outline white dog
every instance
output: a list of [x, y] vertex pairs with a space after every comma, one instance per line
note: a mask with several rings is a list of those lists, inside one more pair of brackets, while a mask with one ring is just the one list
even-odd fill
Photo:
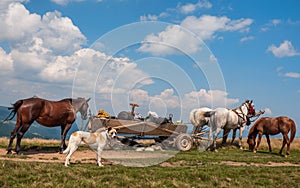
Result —
[[72, 155], [77, 149], [81, 143], [81, 140], [91, 148], [97, 150], [97, 162], [98, 166], [103, 166], [101, 162], [101, 154], [109, 138], [114, 138], [116, 135], [116, 130], [112, 128], [101, 128], [99, 129], [93, 133], [81, 131], [77, 131], [71, 134], [69, 141], [68, 147], [63, 152], [64, 154], [69, 153], [66, 157], [65, 164], [67, 167], [70, 163], [70, 159]]

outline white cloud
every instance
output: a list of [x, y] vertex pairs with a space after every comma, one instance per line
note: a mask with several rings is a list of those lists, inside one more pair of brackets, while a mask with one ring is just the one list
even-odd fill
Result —
[[282, 43], [281, 43], [279, 47], [277, 47], [273, 44], [268, 47], [267, 51], [272, 52], [275, 57], [287, 57], [296, 56], [300, 55], [300, 52], [297, 52], [296, 50], [290, 41], [286, 40]]
[[264, 109], [265, 113], [263, 114], [268, 115], [272, 115], [272, 112], [270, 108], [266, 108]]
[[156, 104], [154, 105], [159, 105], [159, 103], [165, 103], [162, 105], [166, 105], [169, 108], [176, 108], [180, 107], [180, 101], [178, 96], [174, 94], [174, 90], [172, 89], [166, 89], [159, 94], [157, 95], [150, 96], [148, 92], [144, 90], [140, 89], [135, 89], [131, 91], [130, 92], [130, 100], [135, 102], [141, 105], [142, 106], [146, 105], [147, 106], [152, 101], [158, 101], [160, 102]]
[[240, 39], [240, 42], [246, 42], [244, 41], [254, 40], [254, 36], [247, 36], [249, 37], [244, 37]]
[[194, 16], [190, 16], [186, 18], [181, 22], [181, 26], [182, 26], [194, 32], [203, 40], [208, 40], [213, 38], [216, 32], [235, 31], [237, 31], [244, 32], [249, 30], [249, 26], [253, 23], [253, 19], [247, 19], [243, 18], [236, 20], [232, 20], [229, 18], [225, 16], [220, 17], [208, 15], [204, 15], [198, 18]]
[[140, 21], [157, 21], [158, 20], [158, 16], [157, 15], [153, 15], [149, 14], [148, 15], [140, 16]]
[[0, 12], [0, 26], [1, 24], [0, 31], [1, 35], [0, 36], [0, 40], [19, 40], [38, 31], [39, 27], [41, 23], [40, 16], [36, 14], [30, 14], [30, 13], [22, 4], [18, 3], [12, 3], [8, 5], [8, 8], [3, 11]]
[[7, 75], [12, 73], [13, 69], [13, 61], [10, 55], [11, 54], [6, 54], [6, 53], [0, 46], [0, 75], [7, 74]]
[[275, 26], [276, 26], [282, 22], [282, 21], [278, 19], [275, 19], [271, 20], [271, 23]]
[[252, 24], [253, 20], [251, 19], [246, 19], [242, 18], [237, 20], [231, 20], [225, 16], [219, 17], [207, 15], [204, 15], [198, 18], [194, 16], [190, 16], [186, 18], [182, 21], [180, 26], [177, 25], [169, 26], [163, 31], [157, 34], [151, 34], [146, 37], [143, 45], [138, 50], [142, 52], [147, 52], [156, 55], [167, 55], [179, 53], [176, 48], [183, 50], [187, 53], [194, 53], [201, 49], [201, 41], [194, 36], [194, 34], [187, 32], [185, 28], [195, 33], [199, 37], [203, 40], [208, 40], [213, 39], [217, 32], [236, 31], [244, 32], [249, 30], [249, 26]]
[[138, 49], [138, 51], [151, 53], [155, 55], [167, 55], [179, 53], [178, 49], [179, 50], [182, 50], [187, 53], [193, 53], [200, 49], [200, 41], [194, 36], [190, 33], [186, 31], [181, 27], [177, 25], [172, 25], [174, 26], [168, 26], [165, 31], [161, 32], [157, 35], [152, 34], [147, 36], [143, 42], [142, 46]]
[[189, 93], [185, 94], [184, 98], [183, 99], [183, 103], [186, 107], [187, 108], [191, 109], [206, 106], [210, 107], [212, 105], [216, 107], [224, 107], [224, 104], [226, 104], [226, 106], [230, 106], [239, 102], [239, 100], [237, 99], [232, 98], [228, 98], [228, 93], [224, 91], [218, 90], [209, 90], [201, 89], [198, 91], [193, 91]]
[[67, 17], [61, 17], [61, 13], [60, 13], [56, 11], [54, 12], [48, 12], [43, 16], [42, 21], [41, 29], [40, 31], [36, 33], [36, 35], [44, 40], [44, 44], [49, 48], [55, 53], [57, 54], [61, 54], [63, 52], [71, 52], [71, 53], [81, 48], [81, 45], [85, 43], [86, 39], [84, 35], [80, 32], [79, 28], [73, 24], [71, 19]]
[[217, 62], [218, 61], [216, 57], [215, 56], [211, 54], [209, 58], [210, 61], [213, 62]]
[[8, 5], [8, 9], [6, 9], [0, 13], [0, 34], [0, 40], [9, 40], [12, 48], [21, 48], [24, 53], [25, 49], [30, 47], [32, 43], [33, 38], [40, 38], [43, 42], [43, 47], [47, 48], [56, 54], [71, 53], [81, 48], [82, 45], [85, 44], [86, 40], [85, 36], [80, 32], [79, 28], [72, 23], [71, 19], [66, 17], [62, 17], [60, 13], [56, 11], [54, 12], [47, 12], [45, 15], [41, 16], [37, 14], [31, 14], [22, 4], [18, 3], [12, 3]]
[[[6, 5], [8, 8], [0, 12], [0, 34], [0, 40], [4, 40], [9, 41], [10, 47], [11, 47], [9, 56], [11, 60], [6, 62], [11, 62], [9, 69], [14, 71], [15, 75], [21, 75], [26, 79], [30, 80], [35, 79], [40, 80], [42, 74], [43, 81], [46, 81], [45, 77], [47, 77], [46, 70], [50, 71], [49, 67], [58, 59], [57, 56], [61, 54], [72, 54], [77, 50], [86, 42], [86, 38], [72, 22], [70, 18], [62, 17], [60, 13], [56, 11], [54, 12], [48, 12], [42, 16], [30, 13], [22, 4], [18, 3], [19, 1], [13, 1], [15, 2]], [[55, 77], [47, 81], [52, 81], [56, 79]], [[62, 67], [56, 67], [61, 71]], [[72, 61], [68, 63], [72, 66]], [[5, 6], [2, 2], [1, 6]]]
[[208, 9], [212, 7], [212, 5], [209, 1], [205, 0], [200, 0], [195, 4], [190, 3], [180, 6], [178, 6], [178, 10], [179, 9], [181, 13], [186, 14], [192, 13], [199, 8], [206, 8]]
[[[66, 5], [71, 2], [81, 2], [86, 0], [50, 0], [53, 2], [60, 5]], [[95, 0], [98, 2], [103, 2], [100, 0]]]
[[209, 107], [224, 107], [224, 104], [227, 104], [226, 107], [236, 105], [239, 101], [238, 99], [228, 98], [228, 94], [224, 91], [216, 90], [209, 90], [201, 89], [198, 91], [194, 91], [187, 93], [183, 94], [182, 99], [180, 96], [176, 95], [173, 89], [166, 89], [160, 93], [156, 95], [150, 95], [147, 91], [140, 89], [137, 89], [130, 91], [130, 101], [136, 103], [140, 105], [139, 112], [145, 113], [150, 110], [152, 111], [156, 111], [160, 116], [169, 113], [174, 113], [176, 119], [183, 118], [184, 121], [188, 121], [189, 114], [192, 109], [206, 106]]
[[300, 78], [300, 73], [293, 72], [289, 72], [284, 74], [285, 77], [296, 78]]

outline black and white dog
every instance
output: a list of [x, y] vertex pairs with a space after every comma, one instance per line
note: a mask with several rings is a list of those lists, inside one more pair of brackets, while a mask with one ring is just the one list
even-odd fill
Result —
[[97, 163], [99, 167], [103, 166], [101, 162], [101, 154], [108, 140], [108, 139], [113, 138], [115, 137], [117, 133], [115, 129], [111, 128], [101, 128], [96, 131], [97, 132], [92, 133], [83, 131], [77, 131], [71, 134], [69, 141], [68, 147], [63, 152], [64, 154], [69, 153], [66, 157], [65, 164], [66, 168], [70, 163], [70, 159], [72, 155], [77, 149], [81, 143], [82, 141], [86, 144], [91, 148], [96, 150], [97, 152]]

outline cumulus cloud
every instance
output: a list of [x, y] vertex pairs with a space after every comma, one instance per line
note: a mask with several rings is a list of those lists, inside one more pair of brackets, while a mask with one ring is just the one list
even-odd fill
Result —
[[[49, 72], [49, 68], [55, 61], [59, 61], [57, 57], [61, 54], [72, 54], [79, 49], [86, 42], [86, 38], [80, 31], [78, 27], [73, 24], [70, 18], [62, 17], [61, 13], [57, 11], [53, 12], [48, 12], [42, 16], [30, 13], [20, 1], [15, 0], [17, 1], [9, 1], [9, 4], [0, 3], [0, 7], [7, 6], [7, 8], [0, 12], [0, 25], [1, 23], [0, 31], [1, 33], [0, 40], [5, 40], [10, 42], [10, 52], [8, 56], [4, 56], [2, 51], [1, 55], [5, 61], [10, 63], [3, 64], [9, 70], [14, 71], [15, 75], [21, 75], [26, 79], [30, 80], [35, 79], [40, 79], [40, 75], [45, 78]], [[52, 78], [47, 81], [52, 81], [56, 78]], [[71, 61], [69, 65], [73, 65]]]
[[1, 24], [0, 31], [1, 35], [0, 36], [0, 41], [3, 40], [18, 40], [22, 39], [27, 36], [38, 31], [38, 29], [41, 23], [41, 18], [39, 15], [35, 14], [31, 14], [22, 4], [18, 3], [9, 3], [7, 9], [6, 9], [0, 12], [0, 26]]
[[193, 108], [197, 108], [205, 106], [209, 106], [207, 107], [213, 106], [224, 107], [224, 104], [226, 104], [226, 106], [230, 106], [239, 102], [239, 100], [235, 98], [228, 98], [228, 93], [224, 91], [218, 90], [209, 90], [201, 89], [198, 91], [193, 91], [184, 95], [183, 102], [183, 104], [187, 107], [191, 109]]
[[209, 1], [205, 0], [199, 0], [196, 4], [188, 3], [183, 5], [179, 5], [178, 8], [181, 13], [186, 14], [192, 13], [199, 8], [206, 8], [208, 9], [212, 7], [212, 5]]
[[179, 50], [183, 50], [185, 52], [189, 53], [193, 53], [200, 49], [201, 48], [200, 46], [201, 42], [194, 36], [190, 33], [185, 30], [181, 27], [177, 25], [172, 25], [174, 26], [168, 26], [165, 31], [161, 32], [157, 35], [152, 34], [147, 36], [143, 42], [142, 46], [138, 49], [138, 51], [151, 53], [155, 55], [167, 55], [179, 53], [178, 49]]
[[210, 40], [214, 38], [217, 32], [235, 31], [244, 32], [249, 30], [249, 26], [253, 23], [253, 19], [247, 19], [243, 18], [236, 20], [232, 20], [225, 16], [220, 17], [207, 15], [204, 15], [198, 18], [194, 16], [189, 16], [184, 19], [179, 26], [177, 25], [169, 26], [163, 31], [157, 34], [151, 34], [146, 37], [143, 44], [138, 51], [150, 53], [156, 55], [166, 55], [175, 54], [179, 52], [174, 49], [178, 48], [185, 51], [187, 53], [195, 53], [201, 49], [201, 41], [192, 34], [185, 30], [186, 29], [190, 30], [203, 40]]
[[249, 26], [253, 23], [253, 20], [251, 19], [242, 18], [237, 20], [232, 20], [229, 18], [225, 16], [217, 17], [218, 16], [204, 15], [198, 18], [194, 16], [189, 16], [186, 18], [181, 22], [181, 26], [182, 26], [194, 32], [203, 40], [208, 40], [213, 38], [216, 32], [235, 31], [237, 31], [244, 32], [249, 30]]
[[13, 69], [13, 61], [11, 55], [6, 53], [3, 49], [3, 48], [0, 47], [0, 75], [1, 75], [5, 74], [4, 75], [12, 73]]
[[231, 106], [238, 103], [239, 101], [238, 99], [232, 98], [228, 98], [228, 93], [224, 91], [218, 90], [209, 90], [201, 89], [198, 91], [194, 91], [184, 94], [183, 98], [181, 100], [180, 97], [175, 94], [173, 89], [166, 89], [159, 94], [157, 95], [149, 96], [149, 93], [147, 91], [140, 89], [135, 89], [137, 90], [132, 90], [130, 93], [130, 99], [133, 101], [143, 105], [149, 103], [149, 101], [156, 99], [161, 99], [168, 107], [173, 108], [178, 108], [182, 107], [185, 109], [189, 109], [198, 108], [202, 106], [224, 106], [225, 103], [227, 106]]
[[74, 25], [71, 19], [67, 17], [62, 17], [60, 12], [57, 11], [53, 12], [47, 12], [43, 17], [41, 21], [42, 21], [42, 25], [40, 26], [40, 30], [35, 35], [43, 39], [44, 43], [44, 45], [51, 49], [55, 54], [60, 54], [63, 52], [71, 52], [71, 53], [81, 48], [82, 45], [85, 44], [86, 40], [85, 36], [82, 34], [78, 27]]
[[286, 40], [277, 47], [273, 44], [269, 46], [267, 50], [268, 52], [272, 52], [275, 57], [280, 57], [278, 58], [284, 57], [299, 56], [300, 54], [300, 52], [296, 51], [296, 50], [292, 44], [291, 41]]
[[22, 52], [23, 50], [31, 46], [33, 38], [40, 38], [43, 42], [43, 47], [48, 49], [57, 54], [60, 53], [64, 53], [68, 52], [71, 53], [79, 49], [86, 41], [85, 36], [80, 32], [79, 28], [72, 23], [71, 19], [66, 17], [62, 17], [61, 13], [57, 11], [53, 12], [48, 12], [42, 16], [35, 14], [30, 13], [21, 3], [12, 3], [8, 5], [8, 8], [0, 13], [0, 30], [1, 34], [0, 36], [0, 40], [7, 40], [11, 41], [11, 46], [14, 48], [22, 48]]

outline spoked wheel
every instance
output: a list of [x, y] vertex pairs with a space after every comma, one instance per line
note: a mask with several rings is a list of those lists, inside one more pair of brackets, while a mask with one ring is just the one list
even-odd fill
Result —
[[175, 145], [178, 150], [183, 151], [187, 151], [191, 149], [193, 145], [193, 141], [192, 137], [188, 134], [181, 134], [177, 136], [175, 140]]

